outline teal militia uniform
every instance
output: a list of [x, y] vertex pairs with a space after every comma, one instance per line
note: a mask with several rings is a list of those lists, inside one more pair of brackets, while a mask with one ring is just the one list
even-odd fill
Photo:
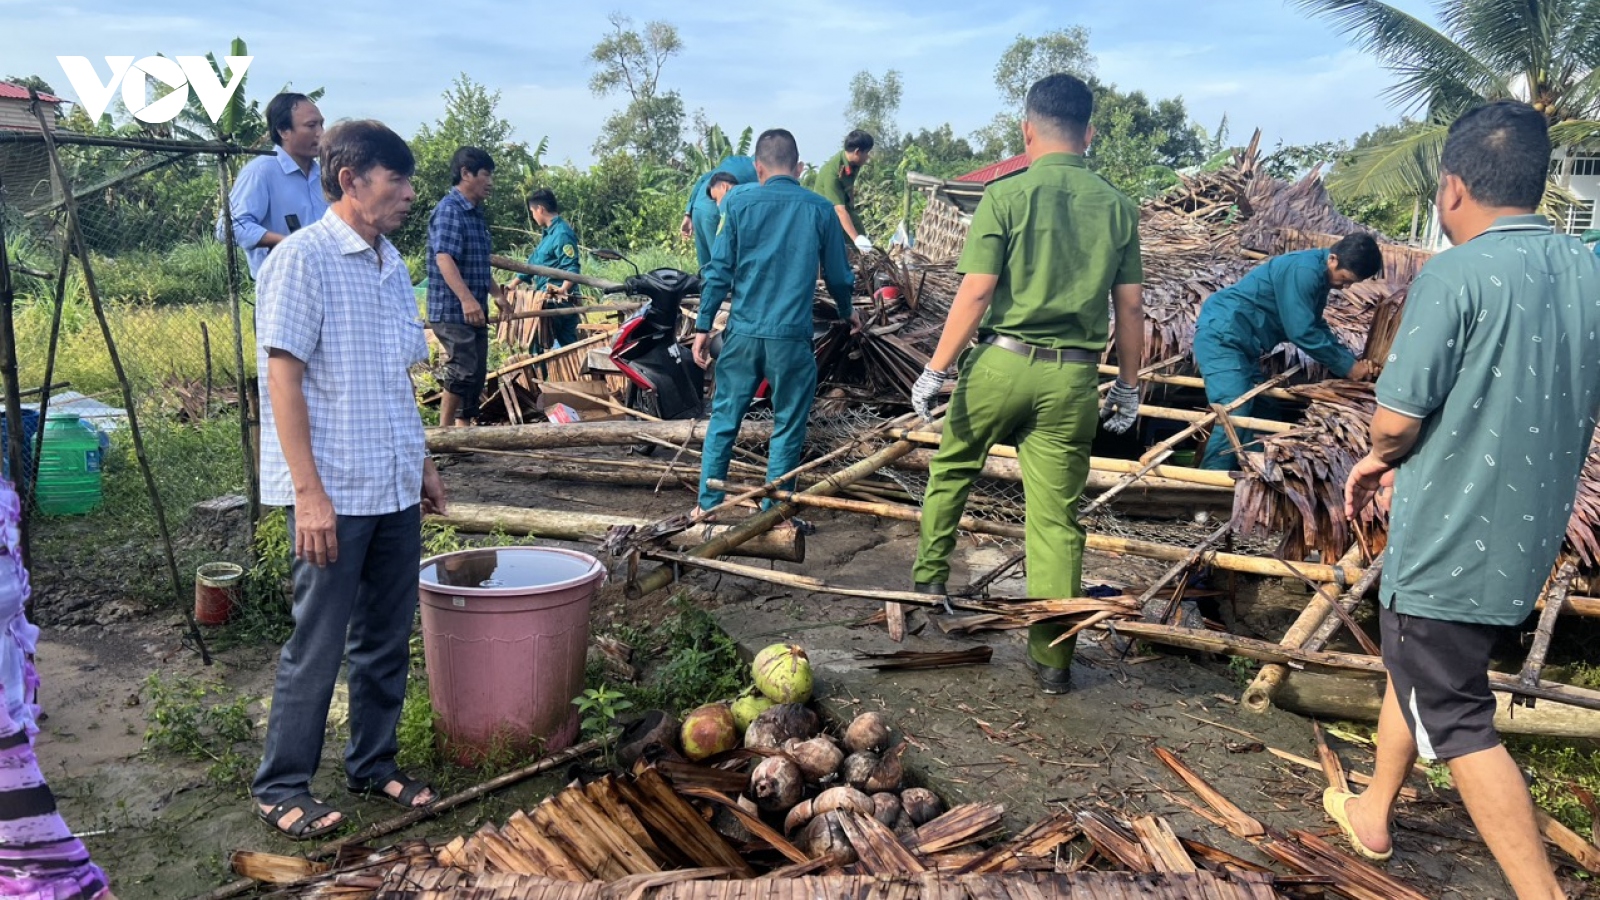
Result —
[[[1228, 405], [1250, 391], [1261, 381], [1260, 358], [1282, 343], [1291, 342], [1339, 378], [1346, 377], [1357, 360], [1332, 331], [1324, 316], [1331, 284], [1327, 267], [1329, 250], [1305, 250], [1278, 256], [1257, 267], [1238, 282], [1214, 294], [1204, 302], [1197, 324], [1192, 354], [1204, 380], [1208, 403]], [[1222, 428], [1214, 428], [1205, 448], [1200, 468], [1225, 471], [1240, 468]], [[1251, 416], [1254, 405], [1253, 399], [1232, 410], [1235, 416]], [[1254, 437], [1246, 430], [1238, 431], [1240, 441], [1245, 444]]]
[[[528, 264], [561, 270], [577, 274], [581, 269], [578, 252], [578, 235], [562, 216], [557, 215], [546, 230], [542, 239], [528, 259]], [[578, 332], [578, 315], [551, 317], [548, 322], [553, 343], [552, 347], [540, 347], [538, 336], [534, 339], [535, 345], [531, 350], [535, 353], [576, 343]], [[544, 276], [533, 277], [520, 274], [516, 278], [525, 284], [531, 280], [536, 291], [550, 287], [552, 279]], [[572, 302], [563, 301], [558, 303], [546, 303], [546, 308], [568, 308]]]
[[1600, 415], [1600, 264], [1574, 237], [1555, 234], [1543, 215], [1502, 216], [1482, 235], [1430, 258], [1409, 288], [1399, 332], [1374, 391], [1379, 405], [1421, 422], [1421, 434], [1396, 473], [1380, 601], [1398, 614], [1429, 619], [1510, 627], [1528, 619], [1559, 551], [1572, 514], [1575, 490]]
[[835, 206], [845, 206], [857, 235], [864, 234], [854, 203], [854, 187], [861, 168], [851, 165], [843, 150], [819, 167], [815, 185], [815, 191]]
[[762, 185], [741, 185], [729, 190], [722, 202], [722, 222], [708, 266], [695, 331], [709, 333], [725, 297], [731, 304], [721, 354], [715, 364], [716, 385], [711, 417], [706, 434], [699, 495], [699, 508], [710, 509], [723, 501], [725, 492], [709, 489], [708, 480], [726, 478], [734, 441], [754, 394], [763, 379], [770, 383], [774, 422], [767, 473], [769, 483], [795, 468], [801, 458], [810, 408], [815, 395], [817, 371], [813, 348], [813, 309], [818, 266], [841, 319], [851, 318], [854, 277], [848, 261], [843, 234], [830, 204], [789, 176], [772, 176]]
[[753, 158], [748, 156], [728, 156], [715, 168], [699, 177], [691, 190], [686, 211], [691, 220], [697, 261], [702, 270], [709, 261], [720, 222], [720, 210], [717, 204], [707, 193], [711, 178], [722, 171], [733, 175], [739, 185], [754, 184], [758, 181]]
[[[1030, 597], [1063, 598], [1080, 596], [1085, 530], [1077, 520], [1077, 507], [1090, 469], [1090, 445], [1098, 429], [1098, 362], [1109, 340], [1108, 294], [1113, 286], [1143, 283], [1136, 204], [1086, 168], [1083, 156], [1060, 153], [1039, 157], [1025, 172], [990, 185], [976, 210], [958, 268], [959, 273], [999, 275], [998, 285], [978, 332], [980, 344], [965, 355], [924, 498], [920, 542], [912, 577], [919, 584], [946, 584], [960, 519], [971, 487], [994, 444], [1011, 443], [1016, 447], [1025, 489], [1027, 590]], [[1029, 630], [1029, 651], [1033, 661], [1058, 670], [1071, 667], [1073, 644], [1049, 645], [1066, 630], [1061, 625], [1035, 625]], [[1038, 349], [1025, 354], [984, 342], [998, 335]], [[1057, 350], [1070, 354], [1071, 360], [1052, 358]]]

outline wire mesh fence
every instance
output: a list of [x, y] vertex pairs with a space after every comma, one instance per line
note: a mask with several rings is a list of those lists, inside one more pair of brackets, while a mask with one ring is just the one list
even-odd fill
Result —
[[[172, 602], [186, 590], [196, 562], [222, 558], [247, 563], [249, 516], [237, 515], [240, 535], [219, 536], [213, 522], [199, 535], [186, 528], [195, 504], [221, 495], [249, 493], [253, 460], [246, 437], [254, 364], [249, 285], [240, 251], [215, 237], [232, 170], [240, 161], [237, 148], [143, 138], [90, 136], [55, 131], [49, 143], [42, 134], [0, 133], [0, 216], [14, 301], [9, 311], [16, 348], [16, 371], [4, 373], [24, 402], [21, 432], [31, 439], [22, 472], [6, 471], [28, 501], [27, 518], [34, 570], [43, 575], [35, 614], [44, 620], [95, 607], [95, 597]], [[59, 469], [51, 452], [39, 456], [40, 434], [68, 428], [92, 435], [102, 446], [97, 503], [83, 478], [93, 472]]]

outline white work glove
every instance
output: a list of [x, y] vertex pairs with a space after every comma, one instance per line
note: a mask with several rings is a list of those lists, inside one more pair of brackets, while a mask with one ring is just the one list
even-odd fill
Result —
[[947, 372], [937, 371], [926, 367], [912, 387], [911, 398], [913, 410], [924, 419], [931, 421], [933, 400], [939, 393], [949, 376]]
[[860, 252], [865, 253], [873, 250], [873, 245], [869, 238], [864, 234], [858, 234], [854, 240], [854, 245]]
[[1108, 392], [1102, 405], [1101, 418], [1106, 430], [1116, 434], [1121, 434], [1127, 431], [1136, 421], [1140, 404], [1140, 395], [1137, 387], [1127, 385], [1118, 378]]

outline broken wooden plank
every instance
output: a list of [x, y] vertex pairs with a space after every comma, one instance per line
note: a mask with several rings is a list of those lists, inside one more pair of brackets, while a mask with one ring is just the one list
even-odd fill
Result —
[[1004, 816], [1005, 806], [998, 803], [970, 803], [957, 806], [916, 829], [915, 841], [907, 841], [907, 849], [921, 855], [937, 854], [980, 841], [997, 830]]
[[838, 810], [838, 821], [852, 847], [857, 853], [859, 862], [869, 874], [882, 875], [915, 874], [925, 871], [925, 867], [895, 836], [891, 830], [871, 816], [864, 816], [849, 810]]
[[681, 795], [677, 794], [662, 774], [650, 767], [635, 774], [634, 783], [639, 804], [630, 797], [625, 797], [648, 827], [661, 839], [671, 843], [696, 862], [698, 867], [727, 867], [743, 878], [754, 878], [755, 872], [728, 842], [705, 822]]
[[1237, 837], [1249, 839], [1265, 834], [1265, 828], [1261, 823], [1229, 800], [1169, 751], [1156, 745], [1153, 749], [1154, 754], [1198, 795], [1209, 806], [1228, 822], [1228, 831]]
[[1163, 819], [1150, 815], [1133, 820], [1131, 829], [1155, 871], [1165, 873], [1193, 873], [1199, 871], [1170, 825]]
[[1349, 783], [1343, 766], [1337, 755], [1328, 744], [1320, 723], [1313, 722], [1313, 730], [1321, 768], [1330, 786], [1340, 792], [1349, 793]]
[[1155, 871], [1155, 866], [1135, 835], [1102, 811], [1088, 809], [1077, 812], [1077, 825], [1098, 851], [1108, 858], [1135, 872], [1148, 873]]

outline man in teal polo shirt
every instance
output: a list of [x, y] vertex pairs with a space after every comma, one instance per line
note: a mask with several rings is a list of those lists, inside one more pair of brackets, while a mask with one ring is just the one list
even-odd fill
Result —
[[681, 229], [683, 235], [693, 239], [698, 264], [703, 269], [710, 259], [712, 248], [720, 222], [720, 198], [727, 189], [713, 186], [713, 179], [726, 184], [726, 176], [731, 176], [731, 184], [755, 184], [758, 180], [753, 157], [737, 155], [725, 157], [717, 167], [699, 177], [691, 189]]
[[[1277, 256], [1253, 270], [1237, 283], [1215, 293], [1205, 301], [1198, 319], [1192, 354], [1203, 377], [1208, 403], [1229, 405], [1251, 390], [1261, 381], [1261, 358], [1282, 343], [1291, 342], [1337, 377], [1368, 381], [1377, 371], [1367, 360], [1357, 360], [1335, 335], [1324, 317], [1330, 289], [1347, 287], [1380, 273], [1383, 261], [1377, 242], [1367, 233], [1346, 235], [1330, 249], [1300, 251]], [[1240, 469], [1224, 430], [1213, 427], [1199, 468], [1217, 470]], [[1233, 416], [1251, 416], [1255, 405], [1252, 399], [1233, 409]], [[1237, 433], [1242, 445], [1253, 439], [1248, 430]]]
[[1543, 197], [1551, 150], [1545, 117], [1526, 104], [1504, 100], [1470, 110], [1451, 126], [1444, 147], [1436, 209], [1454, 247], [1430, 259], [1410, 287], [1399, 332], [1378, 383], [1370, 453], [1353, 468], [1346, 489], [1346, 514], [1353, 518], [1391, 489], [1389, 539], [1379, 595], [1382, 650], [1389, 681], [1377, 735], [1378, 756], [1372, 786], [1358, 797], [1330, 788], [1323, 806], [1362, 856], [1382, 860], [1392, 853], [1390, 827], [1395, 799], [1418, 754], [1446, 762], [1470, 815], [1518, 898], [1564, 898], [1544, 849], [1524, 777], [1494, 730], [1495, 705], [1486, 675], [1495, 640], [1531, 615], [1564, 539], [1580, 474], [1600, 414], [1600, 261], [1574, 237], [1556, 234], [1536, 209]]
[[815, 183], [815, 191], [833, 204], [835, 213], [848, 241], [861, 252], [870, 251], [873, 246], [862, 225], [855, 206], [855, 184], [860, 171], [867, 163], [875, 143], [873, 135], [858, 129], [852, 131], [846, 136], [843, 149], [819, 167]]
[[692, 350], [697, 364], [710, 369], [709, 334], [726, 297], [731, 305], [722, 348], [715, 367], [716, 384], [711, 419], [705, 436], [698, 508], [708, 510], [723, 502], [724, 492], [710, 488], [708, 481], [725, 479], [738, 429], [762, 379], [770, 383], [774, 425], [769, 449], [768, 482], [796, 468], [801, 457], [818, 374], [813, 349], [813, 310], [818, 268], [841, 319], [853, 320], [852, 293], [854, 281], [843, 238], [827, 202], [798, 183], [799, 153], [791, 132], [777, 128], [763, 133], [756, 143], [755, 163], [761, 184], [736, 186], [723, 198], [723, 222], [705, 276]]
[[[1016, 446], [1025, 490], [1028, 594], [1034, 598], [1080, 597], [1085, 531], [1077, 519], [1077, 508], [1090, 468], [1090, 445], [1096, 433], [1097, 366], [1111, 333], [1106, 298], [1112, 298], [1119, 377], [1106, 400], [1107, 429], [1120, 434], [1134, 423], [1138, 406], [1137, 373], [1143, 352], [1142, 278], [1137, 205], [1085, 166], [1084, 154], [1092, 137], [1092, 95], [1083, 81], [1060, 73], [1040, 80], [1029, 91], [1022, 131], [1031, 165], [1026, 172], [989, 185], [975, 213], [957, 270], [964, 274], [937, 348], [912, 392], [913, 407], [925, 418], [951, 367], [976, 334], [979, 345], [966, 353], [924, 496], [921, 537], [912, 579], [918, 592], [944, 595], [959, 523], [970, 488], [995, 443]], [[1029, 630], [1028, 653], [1041, 689], [1048, 694], [1068, 691], [1073, 643], [1054, 644], [1066, 629], [1058, 625], [1035, 625]]]
[[[529, 195], [527, 203], [533, 219], [545, 233], [528, 260], [528, 264], [575, 273], [582, 271], [578, 253], [578, 237], [574, 229], [560, 214], [559, 200], [550, 189], [540, 189]], [[536, 354], [576, 342], [578, 334], [578, 315], [541, 318], [529, 351]], [[545, 292], [543, 309], [570, 308], [575, 282], [568, 279], [556, 284], [546, 275], [531, 279], [535, 290]], [[517, 274], [517, 280], [527, 284], [530, 280], [529, 275]]]

